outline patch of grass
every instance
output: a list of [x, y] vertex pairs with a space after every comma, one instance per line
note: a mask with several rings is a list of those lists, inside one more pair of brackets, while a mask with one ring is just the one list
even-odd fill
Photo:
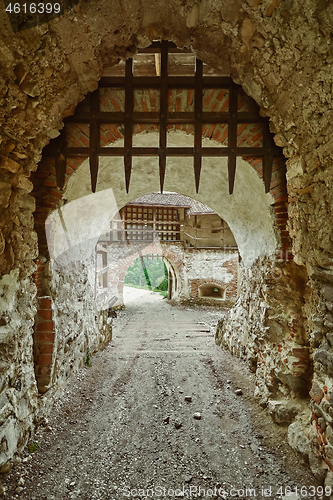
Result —
[[36, 443], [32, 443], [28, 448], [29, 453], [33, 453], [38, 450], [40, 443], [38, 442], [34, 442]]
[[85, 364], [87, 367], [91, 367], [92, 365], [92, 355], [90, 351], [88, 350], [86, 355]]
[[124, 305], [119, 305], [113, 308], [111, 308], [115, 311], [121, 311], [125, 310], [125, 305], [123, 304]]

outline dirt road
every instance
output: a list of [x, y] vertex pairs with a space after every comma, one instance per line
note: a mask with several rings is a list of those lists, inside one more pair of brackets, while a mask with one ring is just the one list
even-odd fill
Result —
[[[126, 308], [114, 322], [113, 341], [104, 351], [94, 356], [92, 368], [83, 368], [70, 383], [63, 397], [56, 405], [47, 425], [33, 439], [41, 444], [31, 459], [16, 466], [7, 480], [6, 498], [61, 500], [73, 499], [88, 500], [102, 499], [149, 498], [233, 498], [266, 497], [279, 498], [288, 486], [293, 492], [296, 487], [316, 485], [315, 479], [285, 442], [286, 429], [274, 424], [253, 398], [253, 378], [244, 363], [216, 346], [214, 340], [214, 327], [221, 312], [173, 307], [154, 292], [132, 291], [132, 295], [125, 295]], [[14, 492], [17, 487], [23, 490], [16, 496]], [[235, 393], [237, 388], [242, 389], [242, 396]]]

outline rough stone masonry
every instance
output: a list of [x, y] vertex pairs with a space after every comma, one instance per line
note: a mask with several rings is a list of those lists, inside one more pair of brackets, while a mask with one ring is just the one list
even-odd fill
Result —
[[[47, 412], [66, 379], [87, 356], [88, 336], [92, 335], [96, 348], [100, 341], [100, 320], [94, 310], [91, 292], [81, 294], [85, 279], [84, 262], [75, 263], [71, 271], [55, 268], [35, 231], [36, 198], [31, 196], [33, 174], [41, 172], [39, 164], [44, 146], [59, 134], [63, 119], [73, 113], [78, 102], [95, 89], [104, 68], [133, 55], [138, 47], [147, 46], [154, 39], [173, 40], [178, 47], [190, 46], [203, 61], [231, 75], [260, 106], [262, 114], [269, 117], [276, 144], [282, 146], [287, 159], [288, 229], [292, 244], [293, 260], [275, 260], [275, 255], [261, 254], [252, 266], [243, 269], [241, 293], [238, 303], [218, 330], [218, 339], [237, 353], [250, 359], [258, 379], [258, 394], [277, 420], [289, 423], [289, 443], [309, 458], [310, 466], [316, 476], [331, 484], [333, 480], [333, 401], [332, 397], [333, 377], [333, 260], [332, 207], [333, 203], [332, 72], [333, 55], [332, 42], [333, 4], [328, 0], [300, 0], [280, 2], [275, 0], [201, 0], [135, 1], [85, 0], [66, 14], [43, 25], [13, 33], [4, 9], [4, 4], [0, 4], [0, 129], [0, 269], [2, 276], [0, 283], [0, 371], [0, 471], [8, 470], [14, 455], [22, 450], [32, 429]], [[50, 297], [54, 330], [49, 331], [49, 339], [54, 338], [53, 348], [61, 352], [57, 369], [44, 364], [52, 382], [45, 394], [39, 397], [35, 370], [36, 348], [44, 343], [35, 342], [39, 324], [37, 293], [39, 298]], [[47, 266], [46, 273], [35, 283], [33, 275], [37, 269], [37, 258], [40, 268]], [[63, 319], [65, 315], [75, 330], [60, 332]], [[55, 205], [42, 207], [37, 199], [37, 209], [51, 210]], [[62, 194], [54, 188], [54, 196], [61, 201]], [[45, 336], [44, 346], [53, 344]]]

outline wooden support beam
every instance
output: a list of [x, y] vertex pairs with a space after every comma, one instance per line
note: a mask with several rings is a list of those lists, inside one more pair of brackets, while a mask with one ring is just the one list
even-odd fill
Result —
[[[176, 123], [195, 124], [195, 112], [171, 112], [167, 114], [167, 123]], [[202, 112], [202, 123], [229, 124], [229, 112]], [[125, 113], [119, 112], [97, 112], [97, 122], [102, 123], [124, 123], [125, 119]], [[133, 112], [133, 123], [159, 123], [160, 117], [160, 112]], [[237, 118], [238, 123], [263, 123], [266, 119], [252, 112], [239, 112]], [[90, 113], [80, 113], [67, 118], [65, 122], [82, 123], [90, 123]]]
[[[141, 261], [145, 277], [148, 287], [151, 291], [152, 288], [149, 276], [147, 269], [147, 267], [145, 263], [144, 257], [141, 253]], [[148, 263], [148, 258], [147, 261]]]
[[231, 82], [229, 93], [229, 115], [230, 113], [228, 136], [228, 146], [230, 151], [228, 159], [228, 170], [229, 192], [230, 196], [233, 193], [235, 177], [236, 168], [237, 148], [237, 123], [238, 101], [238, 90], [236, 84], [233, 82]]
[[202, 106], [203, 92], [203, 62], [196, 58], [195, 77], [195, 97], [194, 108], [195, 112], [194, 133], [194, 168], [196, 191], [198, 194], [199, 189], [201, 168], [202, 164], [202, 112], [203, 104]]
[[59, 137], [55, 141], [55, 147], [54, 151], [55, 157], [56, 182], [58, 188], [62, 189], [64, 186], [65, 177], [66, 163], [66, 156], [64, 155], [64, 151], [66, 143], [66, 133], [64, 128], [61, 133]]
[[89, 159], [91, 179], [91, 188], [93, 193], [97, 192], [96, 191], [98, 173], [99, 159], [98, 155], [99, 141], [100, 134], [99, 133], [99, 125], [97, 122], [97, 114], [99, 110], [99, 88], [90, 94], [90, 121], [89, 144]]
[[126, 191], [128, 194], [129, 189], [132, 166], [132, 151], [133, 115], [133, 59], [131, 58], [126, 61], [126, 66], [125, 73], [126, 77], [125, 90], [125, 127], [124, 150], [124, 159], [125, 177]]
[[66, 147], [64, 150], [64, 152], [65, 156], [70, 157], [89, 157], [89, 148], [87, 147]]
[[[195, 85], [195, 76], [167, 76], [169, 88], [193, 88]], [[225, 89], [229, 88], [231, 81], [230, 77], [205, 76], [203, 79], [203, 87], [212, 89], [214, 88]], [[140, 88], [160, 88], [160, 76], [135, 76], [133, 79], [133, 87]], [[108, 77], [102, 77], [99, 84], [99, 87], [111, 88], [114, 87], [124, 87], [126, 83], [126, 77], [110, 76]]]
[[163, 41], [161, 45], [161, 66], [160, 89], [160, 124], [159, 155], [159, 164], [160, 186], [161, 192], [163, 192], [164, 181], [165, 177], [166, 161], [167, 137], [167, 122], [168, 100], [168, 42]]
[[[243, 157], [252, 157], [263, 158], [265, 155], [265, 148], [259, 147], [238, 147], [236, 150], [236, 156]], [[209, 157], [227, 157], [230, 153], [230, 147], [203, 147], [201, 150], [202, 156]], [[166, 147], [166, 155], [175, 157], [186, 156], [194, 157], [194, 148], [190, 147]], [[98, 148], [98, 156], [117, 157], [124, 157], [125, 147], [106, 147], [104, 148]], [[66, 157], [89, 157], [89, 148], [85, 147], [70, 147], [68, 148], [64, 148], [63, 153]], [[159, 152], [159, 148], [151, 147], [132, 147], [132, 156], [158, 156]], [[280, 151], [275, 147], [273, 150], [273, 156], [283, 158]]]

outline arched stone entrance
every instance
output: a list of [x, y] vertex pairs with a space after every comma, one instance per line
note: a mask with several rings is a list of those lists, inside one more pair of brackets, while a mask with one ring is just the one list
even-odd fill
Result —
[[[289, 309], [279, 306], [281, 298], [274, 295], [276, 280], [263, 296], [271, 305], [271, 311], [276, 311], [283, 324], [300, 346], [311, 344], [315, 362], [315, 375], [312, 396], [319, 404], [332, 385], [328, 355], [330, 344], [325, 340], [330, 327], [332, 292], [331, 264], [332, 240], [331, 190], [332, 158], [331, 89], [332, 81], [330, 32], [333, 20], [330, 5], [320, 8], [312, 4], [305, 9], [303, 3], [296, 3], [291, 10], [283, 4], [250, 1], [239, 6], [232, 2], [226, 2], [220, 7], [206, 3], [195, 4], [173, 1], [164, 7], [149, 2], [112, 5], [112, 19], [109, 0], [88, 1], [62, 17], [42, 26], [13, 35], [5, 14], [0, 16], [1, 50], [0, 84], [7, 101], [1, 110], [2, 132], [2, 150], [0, 164], [3, 174], [1, 199], [4, 219], [0, 238], [2, 282], [1, 287], [5, 334], [20, 348], [11, 350], [10, 364], [5, 363], [2, 368], [7, 389], [10, 380], [21, 380], [20, 399], [29, 401], [29, 412], [23, 402], [17, 414], [20, 422], [13, 435], [14, 424], [11, 418], [6, 420], [1, 437], [14, 436], [9, 447], [1, 456], [1, 464], [11, 458], [19, 440], [22, 444], [32, 423], [38, 403], [36, 386], [33, 376], [32, 347], [32, 332], [36, 310], [36, 289], [31, 279], [38, 253], [33, 215], [36, 201], [28, 194], [34, 189], [28, 177], [36, 168], [43, 146], [58, 133], [64, 116], [72, 113], [77, 103], [90, 91], [94, 90], [105, 66], [132, 55], [138, 46], [148, 45], [152, 39], [172, 39], [178, 46], [191, 45], [202, 60], [230, 74], [261, 107], [264, 114], [270, 116], [276, 142], [285, 148], [289, 201], [289, 228], [296, 263], [306, 265], [306, 274], [293, 264], [281, 264], [282, 280], [277, 283], [283, 297], [288, 290]], [[253, 312], [253, 297], [263, 295], [260, 267], [250, 270], [256, 284], [251, 293], [244, 288], [244, 315], [256, 324]], [[255, 348], [265, 350], [266, 339], [264, 328]], [[277, 352], [281, 352], [281, 367], [284, 360], [284, 342], [276, 345]], [[297, 298], [287, 283], [290, 275], [298, 292]], [[273, 333], [280, 339], [281, 327], [271, 323]], [[306, 364], [306, 357], [294, 350], [293, 355], [300, 354], [299, 365]], [[268, 308], [263, 306], [259, 320], [262, 324]], [[27, 304], [22, 313], [22, 293]], [[275, 369], [272, 357], [272, 373], [267, 373], [267, 378], [271, 377]], [[236, 310], [233, 319], [238, 322]]]

